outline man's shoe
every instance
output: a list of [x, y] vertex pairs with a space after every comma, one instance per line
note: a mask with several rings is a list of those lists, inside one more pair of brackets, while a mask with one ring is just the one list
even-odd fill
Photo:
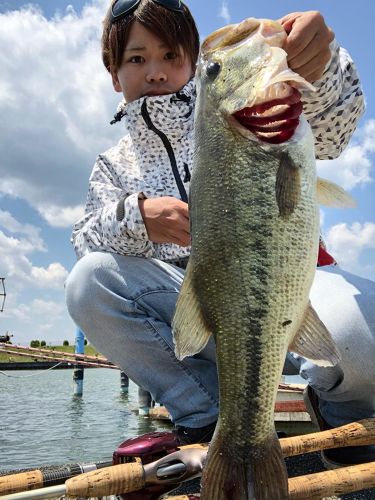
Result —
[[328, 424], [321, 415], [319, 403], [319, 399], [317, 395], [313, 389], [309, 385], [308, 384], [304, 390], [303, 396], [305, 405], [313, 423], [318, 427], [320, 431], [328, 430], [334, 428]]
[[[375, 445], [368, 445], [364, 446], [352, 446], [322, 450], [321, 453], [321, 459], [327, 469], [333, 469], [345, 466], [356, 465], [373, 461], [375, 461]], [[307, 386], [304, 392], [304, 402], [312, 421], [318, 426], [321, 432], [334, 428], [326, 422], [321, 414], [319, 404], [319, 398], [311, 387]]]
[[211, 441], [217, 423], [216, 421], [206, 426], [199, 428], [189, 428], [181, 426], [177, 426], [173, 431], [174, 435], [175, 434], [180, 445], [187, 445], [201, 443], [207, 443]]

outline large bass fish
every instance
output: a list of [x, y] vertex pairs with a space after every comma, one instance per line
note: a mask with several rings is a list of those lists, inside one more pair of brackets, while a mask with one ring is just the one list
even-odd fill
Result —
[[[309, 293], [317, 260], [319, 233], [318, 195], [313, 138], [309, 125], [302, 115], [301, 89], [315, 90], [310, 84], [287, 67], [286, 52], [281, 48], [286, 36], [281, 24], [266, 20], [248, 19], [241, 23], [222, 28], [207, 38], [202, 47], [197, 73], [197, 90], [195, 160], [190, 193], [192, 252], [179, 298], [173, 323], [177, 357], [182, 358], [199, 352], [213, 333], [216, 342], [220, 395], [220, 414], [203, 473], [201, 498], [205, 500], [288, 499], [287, 473], [274, 426], [274, 404], [285, 358], [288, 348], [316, 362], [329, 365], [337, 362], [339, 356], [328, 332], [309, 303]], [[322, 180], [319, 184], [326, 201], [333, 197], [336, 205], [349, 203], [343, 190]]]

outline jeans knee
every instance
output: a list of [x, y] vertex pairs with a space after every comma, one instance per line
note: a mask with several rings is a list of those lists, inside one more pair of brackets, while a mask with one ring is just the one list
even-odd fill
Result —
[[[105, 260], [108, 259], [109, 254], [94, 252], [83, 257], [77, 262], [67, 278], [65, 285], [66, 302], [69, 313], [78, 326], [81, 326], [83, 322], [83, 317], [86, 322], [92, 313], [94, 305], [98, 303], [98, 295], [102, 287], [100, 279], [105, 274]], [[98, 271], [100, 268], [100, 274]]]

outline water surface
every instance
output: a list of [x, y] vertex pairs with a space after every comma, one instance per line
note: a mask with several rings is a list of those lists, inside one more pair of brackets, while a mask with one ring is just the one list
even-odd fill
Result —
[[5, 371], [0, 373], [0, 471], [53, 464], [97, 461], [110, 459], [117, 445], [127, 438], [147, 432], [158, 430], [166, 430], [172, 428], [169, 424], [140, 417], [131, 409], [137, 408], [138, 387], [130, 382], [129, 395], [125, 395], [121, 392], [119, 371], [108, 369], [86, 369], [84, 375], [84, 388], [83, 397], [73, 396], [72, 370]]

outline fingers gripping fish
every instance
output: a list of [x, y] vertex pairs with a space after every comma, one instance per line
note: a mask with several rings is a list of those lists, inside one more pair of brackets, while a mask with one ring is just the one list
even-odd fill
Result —
[[[197, 103], [195, 119], [195, 159], [190, 195], [190, 211], [192, 238], [192, 250], [173, 323], [177, 357], [181, 358], [199, 352], [213, 333], [216, 342], [220, 395], [220, 415], [203, 473], [201, 498], [207, 500], [288, 499], [287, 473], [274, 426], [274, 407], [278, 385], [288, 347], [317, 363], [331, 365], [338, 361], [339, 355], [325, 327], [309, 304], [309, 293], [316, 266], [319, 237], [318, 196], [313, 137], [309, 125], [302, 115], [301, 90], [315, 90], [310, 84], [287, 67], [286, 54], [281, 48], [286, 35], [281, 25], [273, 21], [248, 19], [239, 24], [227, 26], [210, 35], [203, 43], [197, 73]], [[347, 195], [334, 185], [322, 180], [325, 202], [335, 199], [336, 204], [351, 204]]]

